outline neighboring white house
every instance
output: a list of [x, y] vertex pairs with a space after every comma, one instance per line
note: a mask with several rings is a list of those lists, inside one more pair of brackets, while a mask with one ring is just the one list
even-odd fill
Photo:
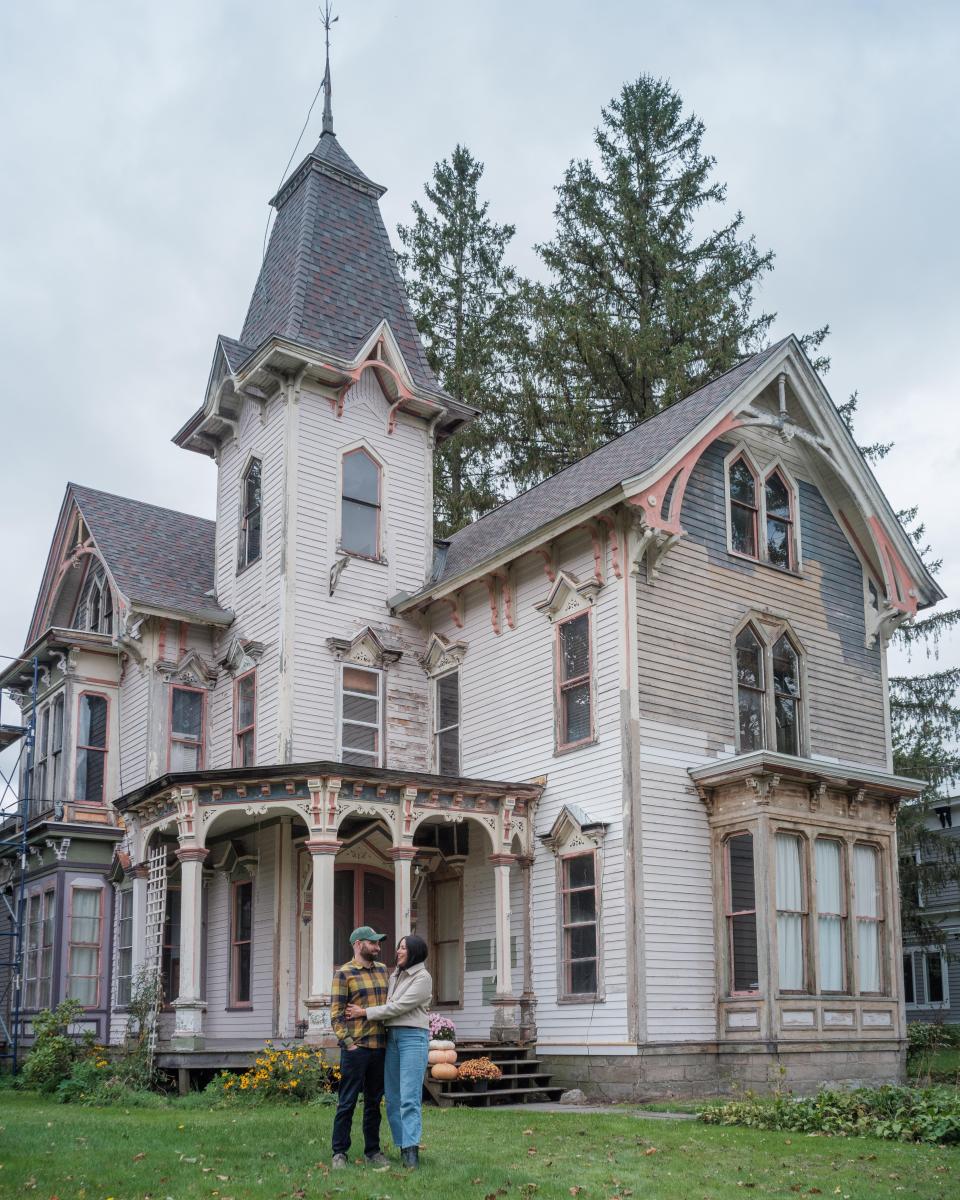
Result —
[[[941, 597], [794, 337], [778, 342], [674, 406], [438, 544], [431, 531], [433, 447], [472, 418], [432, 377], [400, 281], [372, 184], [328, 130], [275, 196], [276, 220], [240, 339], [218, 338], [204, 403], [175, 436], [180, 447], [210, 456], [218, 479], [216, 523], [68, 485], [24, 656], [42, 661], [36, 768], [25, 786], [39, 800], [29, 892], [34, 1007], [68, 993], [82, 998], [101, 1036], [121, 1037], [132, 978], [159, 938], [166, 998], [162, 1042], [207, 1057], [269, 1038], [329, 1039], [329, 982], [352, 927], [366, 921], [398, 937], [413, 927], [429, 939], [437, 1005], [451, 1012], [462, 1036], [528, 1039], [560, 1078], [624, 1097], [740, 1080], [761, 1084], [778, 1063], [793, 1081], [897, 1078], [905, 1042], [894, 815], [921, 786], [892, 774], [885, 660], [893, 628]], [[23, 664], [14, 664], [0, 682], [27, 691]], [[165, 923], [150, 933], [150, 914], [165, 894]]]
[[[945, 945], [905, 944], [903, 951], [904, 995], [907, 1019], [911, 1021], [960, 1023], [960, 886], [955, 882], [933, 891], [919, 890], [916, 900], [924, 916], [939, 925], [945, 937]], [[952, 796], [934, 802], [925, 821], [926, 827], [951, 840], [960, 838], [960, 797]], [[924, 853], [919, 849], [914, 849], [918, 863]], [[929, 861], [929, 851], [921, 860]]]

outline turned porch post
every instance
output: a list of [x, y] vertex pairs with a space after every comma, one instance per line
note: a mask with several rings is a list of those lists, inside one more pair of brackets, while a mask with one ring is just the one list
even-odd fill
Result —
[[146, 960], [146, 908], [148, 869], [147, 863], [141, 863], [131, 868], [132, 880], [132, 952], [131, 959], [132, 979], [136, 980], [139, 971], [144, 967]]
[[494, 1001], [496, 1012], [490, 1037], [502, 1041], [515, 1041], [519, 1039], [519, 1015], [517, 1009], [517, 998], [512, 995], [511, 948], [510, 873], [512, 864], [516, 861], [515, 855], [507, 853], [490, 854], [489, 860], [494, 868], [496, 925], [496, 995]]
[[536, 1041], [535, 1009], [536, 999], [533, 984], [532, 909], [531, 870], [534, 860], [533, 854], [519, 855], [516, 860], [520, 870], [523, 911], [523, 987], [520, 1006], [520, 1028], [524, 1040]]
[[394, 865], [395, 909], [395, 935], [394, 946], [398, 945], [401, 938], [411, 931], [412, 891], [411, 883], [412, 862], [417, 852], [416, 846], [393, 846], [389, 852]]
[[176, 1013], [174, 1035], [175, 1044], [180, 1048], [201, 1048], [203, 1040], [203, 1022], [204, 1004], [200, 995], [202, 910], [202, 870], [207, 851], [204, 847], [191, 846], [180, 848], [176, 853], [181, 866], [181, 905], [179, 994], [173, 1005]]
[[341, 843], [336, 839], [310, 839], [305, 844], [312, 857], [313, 879], [312, 894], [310, 994], [306, 1001], [308, 1012], [308, 1024], [307, 1041], [332, 1044], [334, 1039], [330, 1023], [331, 985], [334, 966], [333, 960], [334, 912], [334, 870], [335, 858]]

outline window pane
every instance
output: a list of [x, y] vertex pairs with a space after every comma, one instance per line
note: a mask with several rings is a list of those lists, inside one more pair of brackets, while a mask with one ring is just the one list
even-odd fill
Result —
[[444, 729], [459, 724], [459, 675], [457, 671], [438, 678], [436, 686], [437, 712], [437, 729]]
[[174, 733], [200, 739], [202, 730], [203, 696], [201, 692], [174, 687], [172, 701], [172, 728]]
[[756, 483], [752, 472], [743, 460], [737, 460], [730, 469], [730, 490], [731, 498], [741, 503], [752, 507], [756, 507]]
[[377, 752], [379, 739], [377, 729], [366, 725], [354, 725], [345, 722], [343, 726], [343, 748], [363, 751], [371, 754]]
[[378, 724], [379, 703], [377, 699], [345, 693], [343, 697], [343, 716], [345, 721], [360, 722], [374, 725]]
[[562, 693], [564, 732], [563, 742], [567, 744], [588, 739], [591, 735], [590, 694], [590, 683], [583, 683], [567, 689]]
[[261, 517], [260, 510], [256, 509], [247, 516], [245, 530], [245, 564], [252, 563], [261, 557]]
[[584, 994], [590, 995], [597, 991], [597, 965], [595, 960], [572, 963], [570, 967], [570, 992], [575, 995]]
[[860, 921], [857, 926], [860, 985], [860, 992], [879, 992], [881, 987], [880, 982], [879, 938], [879, 923], [875, 921]]
[[[97, 1003], [98, 978], [79, 978], [72, 974], [68, 984], [68, 994], [69, 998], [78, 1000], [84, 1007], [92, 1007]], [[90, 964], [86, 959], [81, 958], [75, 965], [76, 972]], [[75, 956], [77, 953], [90, 955], [94, 952], [75, 952]]]
[[244, 509], [247, 514], [260, 507], [261, 497], [261, 463], [257, 460], [253, 460], [250, 465], [244, 477]]
[[199, 744], [186, 743], [178, 741], [173, 741], [170, 747], [170, 768], [171, 772], [194, 771], [199, 767], [200, 749]]
[[800, 915], [779, 913], [777, 919], [779, 985], [782, 990], [802, 990], [804, 986], [802, 917]]
[[246, 883], [237, 886], [235, 904], [235, 919], [236, 923], [235, 932], [235, 940], [246, 940], [250, 938], [252, 925], [252, 884]]
[[777, 750], [782, 753], [791, 754], [799, 754], [799, 737], [796, 702], [779, 696], [775, 700]]
[[753, 837], [748, 833], [729, 838], [727, 845], [730, 892], [730, 911], [737, 912], [755, 909], [755, 894], [753, 844]]
[[746, 509], [736, 504], [732, 504], [731, 512], [732, 547], [736, 552], [753, 557], [756, 557], [755, 515], [752, 510]]
[[369, 455], [363, 451], [355, 451], [343, 456], [343, 497], [363, 501], [368, 504], [379, 505], [379, 470], [377, 465]]
[[815, 847], [817, 906], [821, 913], [841, 914], [844, 910], [841, 867], [841, 847], [838, 842], [825, 838], [818, 838]]
[[791, 696], [798, 697], [800, 693], [799, 664], [798, 656], [788, 637], [783, 634], [774, 645], [772, 655], [775, 690], [779, 693]]
[[844, 974], [842, 930], [842, 918], [838, 916], [820, 916], [818, 920], [818, 945], [820, 969], [820, 991], [842, 991], [844, 987]]
[[731, 918], [732, 932], [732, 990], [738, 992], [759, 991], [756, 917], [754, 913], [748, 913]]
[[593, 854], [581, 854], [564, 860], [565, 884], [567, 888], [591, 887], [595, 886], [595, 859]]
[[569, 956], [572, 961], [581, 958], [595, 957], [597, 950], [596, 928], [594, 924], [580, 926], [574, 926], [568, 930], [569, 943]]
[[379, 762], [379, 754], [366, 753], [356, 749], [348, 749], [344, 748], [341, 757], [343, 763], [364, 766], [377, 766]]
[[103, 800], [104, 790], [104, 781], [105, 755], [102, 751], [81, 749], [77, 753], [77, 799], [82, 801], [99, 802]]
[[763, 693], [741, 688], [738, 694], [739, 727], [740, 733], [740, 749], [744, 752], [763, 748]]
[[251, 943], [245, 943], [236, 947], [236, 966], [237, 974], [235, 982], [235, 997], [237, 1002], [246, 1003], [250, 1001], [251, 997], [250, 977], [251, 973]]
[[566, 910], [565, 919], [571, 923], [594, 921], [596, 917], [595, 900], [595, 890], [592, 888], [581, 891], [576, 891], [566, 894]]
[[377, 541], [379, 509], [344, 498], [342, 508], [341, 549], [363, 556], [376, 557], [378, 549]]
[[912, 954], [905, 954], [902, 959], [903, 965], [904, 997], [906, 1005], [911, 1005], [915, 1003], [913, 960]]
[[105, 748], [106, 744], [107, 710], [107, 702], [103, 697], [92, 695], [83, 695], [81, 701], [79, 739], [79, 744], [83, 746]]
[[589, 673], [589, 618], [586, 613], [579, 617], [566, 622], [559, 627], [561, 650], [561, 681], [582, 677]]
[[800, 839], [792, 835], [778, 834], [775, 839], [776, 857], [776, 905], [779, 910], [799, 910], [804, 907], [803, 898]]
[[377, 673], [360, 669], [346, 667], [343, 672], [343, 684], [344, 690], [372, 695], [377, 695], [379, 691], [379, 677]]
[[879, 906], [877, 867], [877, 853], [872, 847], [856, 845], [853, 856], [856, 908], [857, 917], [880, 918]]
[[53, 715], [53, 724], [52, 749], [55, 751], [61, 750], [63, 743], [63, 730], [64, 700], [62, 696], [54, 702]]
[[767, 530], [767, 545], [768, 561], [773, 565], [784, 568], [790, 568], [790, 538], [789, 525], [773, 518], [768, 518], [766, 526]]
[[442, 732], [438, 736], [438, 766], [440, 774], [451, 775], [460, 775], [459, 731], [456, 727]]
[[932, 1004], [944, 1002], [944, 986], [942, 964], [942, 957], [938, 954], [928, 954], [926, 958], [927, 972], [927, 1002]]
[[239, 739], [238, 750], [239, 766], [253, 765], [255, 761], [255, 756], [254, 733], [252, 730], [244, 734]]
[[253, 725], [255, 712], [255, 674], [250, 674], [241, 678], [238, 683], [237, 700], [238, 704], [237, 721], [238, 730]]
[[788, 489], [779, 474], [775, 472], [767, 479], [765, 494], [767, 515], [777, 516], [789, 521], [790, 515], [790, 499]]
[[746, 627], [741, 631], [736, 640], [737, 668], [738, 682], [745, 685], [756, 688], [763, 688], [763, 671], [761, 647], [758, 640], [750, 628]]

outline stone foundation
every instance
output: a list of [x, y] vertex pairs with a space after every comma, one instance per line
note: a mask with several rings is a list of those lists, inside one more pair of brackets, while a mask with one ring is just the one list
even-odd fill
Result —
[[779, 1086], [800, 1094], [814, 1093], [822, 1086], [844, 1088], [902, 1082], [905, 1076], [905, 1043], [877, 1042], [692, 1044], [687, 1043], [639, 1047], [637, 1054], [622, 1055], [550, 1053], [549, 1049], [538, 1049], [537, 1056], [557, 1086], [581, 1088], [591, 1100], [632, 1101], [734, 1094], [742, 1091], [768, 1092]]

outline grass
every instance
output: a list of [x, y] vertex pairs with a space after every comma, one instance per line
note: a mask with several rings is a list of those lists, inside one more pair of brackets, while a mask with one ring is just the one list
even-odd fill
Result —
[[918, 1052], [908, 1058], [908, 1074], [911, 1080], [918, 1079], [923, 1081], [928, 1078], [935, 1082], [960, 1084], [960, 1048], [945, 1048], [931, 1052]]
[[[0, 1093], [0, 1196], [56, 1200], [297, 1200], [340, 1197], [400, 1200], [405, 1197], [447, 1196], [469, 1200], [642, 1197], [646, 1200], [711, 1200], [818, 1195], [854, 1200], [947, 1200], [960, 1194], [960, 1150], [858, 1139], [836, 1139], [703, 1126], [698, 1123], [642, 1120], [629, 1112], [586, 1114], [457, 1109], [425, 1111], [423, 1169], [408, 1175], [397, 1166], [380, 1173], [358, 1165], [337, 1174], [328, 1172], [332, 1108], [263, 1108], [241, 1112], [208, 1109], [195, 1100], [142, 1109], [98, 1109], [67, 1106], [4, 1089]], [[354, 1152], [361, 1152], [356, 1114]]]

